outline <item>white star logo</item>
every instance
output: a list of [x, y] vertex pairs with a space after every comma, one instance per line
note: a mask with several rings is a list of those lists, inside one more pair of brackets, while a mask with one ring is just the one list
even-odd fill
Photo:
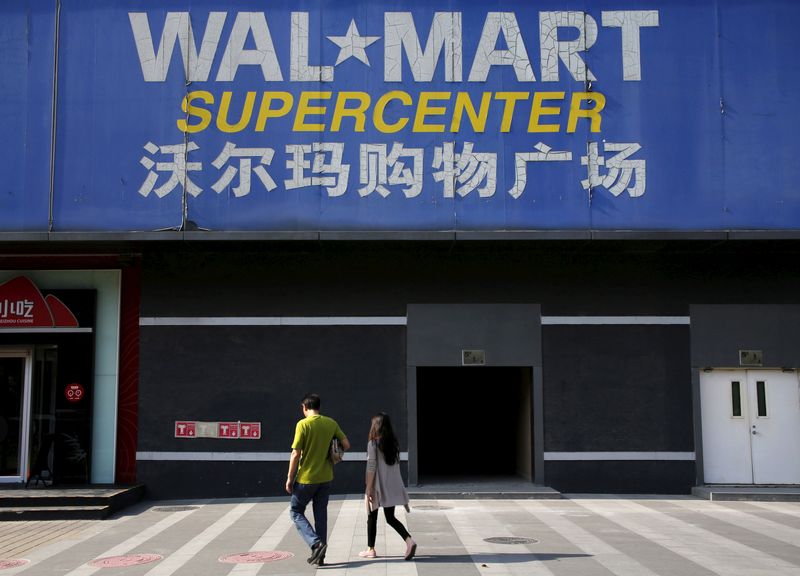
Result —
[[327, 36], [328, 39], [341, 48], [335, 65], [337, 65], [353, 56], [370, 67], [369, 61], [366, 53], [365, 48], [381, 38], [379, 37], [361, 36], [353, 19], [345, 36]]

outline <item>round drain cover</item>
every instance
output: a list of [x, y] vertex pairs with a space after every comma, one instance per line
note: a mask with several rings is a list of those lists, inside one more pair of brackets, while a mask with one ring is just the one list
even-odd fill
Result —
[[413, 510], [432, 511], [448, 510], [452, 509], [452, 507], [440, 505], [416, 505], [418, 506], [413, 506]]
[[294, 554], [284, 551], [253, 551], [241, 553], [231, 554], [219, 558], [220, 562], [236, 564], [247, 564], [272, 562], [292, 558]]
[[89, 565], [100, 568], [123, 567], [133, 566], [151, 563], [162, 559], [163, 557], [157, 554], [135, 554], [131, 555], [126, 555], [100, 558], [89, 562]]
[[0, 559], [0, 570], [9, 569], [19, 567], [29, 563], [29, 560], [25, 559]]
[[518, 537], [492, 537], [488, 538], [485, 538], [484, 541], [495, 544], [508, 544], [512, 545], [525, 544], [534, 544], [538, 543], [538, 540], [532, 538]]
[[168, 506], [156, 507], [152, 508], [153, 511], [164, 512], [179, 512], [184, 511], [195, 510], [199, 508], [198, 506], [191, 506], [186, 505], [182, 506]]

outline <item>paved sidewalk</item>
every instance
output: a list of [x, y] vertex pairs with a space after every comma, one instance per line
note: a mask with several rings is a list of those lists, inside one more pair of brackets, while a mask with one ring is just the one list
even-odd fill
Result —
[[[374, 576], [518, 576], [783, 576], [800, 575], [800, 503], [746, 502], [715, 502], [687, 497], [600, 497], [595, 495], [554, 500], [412, 500], [412, 514], [397, 513], [419, 543], [416, 561], [403, 562], [404, 542], [380, 518], [376, 560], [362, 560], [356, 553], [366, 545], [366, 517], [361, 496], [332, 499], [329, 511], [330, 535], [326, 566], [318, 568], [306, 564], [307, 550], [288, 518], [288, 498], [142, 503], [110, 520], [69, 523], [27, 522], [0, 522], [0, 560], [25, 559], [29, 562], [16, 568], [0, 569], [0, 574], [88, 576], [97, 573], [136, 576], [285, 575]], [[238, 553], [285, 551], [295, 556], [267, 563], [243, 564], [221, 563], [220, 557]], [[135, 555], [141, 561], [154, 554], [152, 563], [120, 568], [95, 567], [88, 563], [99, 558]]]

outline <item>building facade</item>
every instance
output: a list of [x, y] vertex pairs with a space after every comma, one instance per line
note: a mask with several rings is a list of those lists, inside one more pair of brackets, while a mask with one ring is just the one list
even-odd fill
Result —
[[800, 195], [791, 142], [799, 121], [786, 113], [799, 87], [792, 54], [798, 42], [789, 25], [800, 10], [793, 2], [601, 3], [588, 9], [559, 0], [539, 7], [511, 1], [493, 11], [467, 2], [438, 7], [423, 3], [343, 5], [132, 1], [88, 9], [79, 1], [5, 3], [0, 9], [0, 31], [10, 49], [0, 55], [0, 137], [0, 366], [3, 380], [0, 481], [19, 484], [41, 475], [62, 485], [142, 482], [156, 498], [273, 495], [282, 493], [291, 441], [302, 395], [315, 390], [354, 444], [337, 473], [338, 492], [361, 490], [369, 419], [378, 410], [391, 413], [400, 434], [404, 471], [411, 484], [466, 477], [518, 477], [568, 492], [685, 493], [702, 484], [800, 484], [800, 268]]

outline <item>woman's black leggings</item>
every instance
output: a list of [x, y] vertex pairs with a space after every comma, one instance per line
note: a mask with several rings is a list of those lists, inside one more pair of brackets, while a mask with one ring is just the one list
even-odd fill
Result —
[[[385, 517], [387, 524], [393, 528], [405, 541], [410, 535], [404, 526], [395, 516], [395, 506], [383, 508]], [[376, 539], [378, 510], [377, 509], [369, 513], [367, 521], [368, 527], [368, 548], [374, 548]]]

